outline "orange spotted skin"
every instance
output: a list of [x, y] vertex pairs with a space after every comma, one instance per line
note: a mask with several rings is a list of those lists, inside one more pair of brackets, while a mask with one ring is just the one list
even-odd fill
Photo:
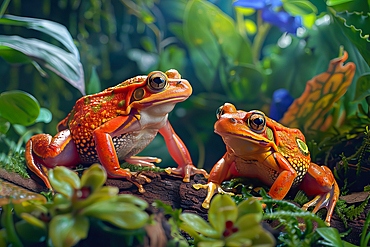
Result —
[[[122, 83], [96, 94], [85, 96], [78, 100], [70, 114], [58, 124], [58, 134], [53, 137], [46, 134], [35, 135], [26, 143], [26, 162], [30, 170], [43, 180], [47, 187], [51, 188], [47, 175], [47, 169], [57, 166], [66, 166], [73, 167], [80, 163], [91, 164], [98, 161], [105, 169], [110, 178], [124, 178], [132, 182], [138, 187], [140, 192], [144, 192], [143, 186], [136, 181], [136, 175], [132, 176], [130, 172], [120, 167], [120, 161], [124, 160], [135, 165], [155, 167], [152, 162], [157, 163], [162, 161], [155, 157], [141, 157], [135, 156], [149, 144], [159, 132], [163, 136], [171, 156], [178, 163], [178, 168], [167, 168], [166, 172], [182, 175], [185, 182], [189, 182], [190, 176], [199, 173], [209, 178], [207, 172], [193, 166], [189, 152], [184, 144], [174, 131], [168, 120], [168, 113], [172, 111], [176, 103], [186, 100], [192, 93], [191, 85], [187, 80], [181, 79], [181, 75], [173, 69], [166, 72], [155, 71], [146, 76], [138, 76], [127, 80]], [[144, 175], [136, 174], [149, 181]]]
[[333, 210], [339, 195], [339, 188], [330, 170], [325, 166], [320, 167], [311, 162], [310, 155], [303, 135], [300, 130], [288, 128], [265, 116], [265, 114], [256, 110], [248, 112], [237, 110], [231, 103], [226, 103], [219, 108], [217, 113], [218, 121], [214, 124], [215, 132], [221, 136], [226, 146], [227, 152], [215, 165], [211, 171], [207, 186], [197, 185], [194, 188], [208, 188], [208, 195], [202, 206], [207, 208], [215, 191], [223, 192], [219, 185], [224, 181], [236, 177], [252, 177], [257, 178], [271, 187], [268, 194], [275, 199], [283, 199], [292, 187], [298, 187], [303, 190], [309, 195], [316, 195], [315, 199], [304, 205], [304, 210], [311, 206], [316, 205], [313, 213], [323, 207], [328, 208], [326, 223], [329, 224]]
[[[145, 82], [141, 76], [139, 76], [128, 80], [114, 87], [109, 88], [97, 94], [84, 96], [78, 100], [70, 114], [63, 120], [59, 123], [57, 129], [61, 131], [67, 128], [70, 129], [73, 140], [78, 151], [80, 158], [83, 163], [90, 163], [99, 161], [95, 148], [95, 143], [92, 132], [106, 122], [120, 115], [127, 115], [127, 111], [130, 101], [130, 97], [133, 91], [140, 86], [142, 87]], [[127, 90], [122, 90], [122, 85], [124, 89], [130, 88]]]

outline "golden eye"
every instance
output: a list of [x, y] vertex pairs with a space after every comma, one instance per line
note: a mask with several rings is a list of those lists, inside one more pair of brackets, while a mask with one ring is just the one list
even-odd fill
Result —
[[142, 88], [138, 88], [134, 91], [133, 96], [135, 100], [140, 100], [144, 97], [145, 93], [144, 89]]
[[302, 151], [304, 155], [308, 155], [309, 153], [308, 147], [307, 146], [305, 142], [298, 138], [297, 137], [296, 141], [300, 150]]
[[168, 86], [168, 80], [166, 75], [165, 74], [161, 72], [158, 72], [156, 73], [151, 74], [147, 80], [148, 80], [148, 84], [149, 88], [155, 91], [161, 90]]
[[266, 125], [266, 123], [264, 115], [260, 113], [252, 113], [250, 117], [249, 117], [247, 122], [249, 127], [254, 130], [258, 132], [262, 132], [264, 129]]
[[216, 115], [217, 119], [220, 119], [221, 115], [225, 114], [224, 113], [223, 108], [223, 106], [220, 106], [216, 111]]

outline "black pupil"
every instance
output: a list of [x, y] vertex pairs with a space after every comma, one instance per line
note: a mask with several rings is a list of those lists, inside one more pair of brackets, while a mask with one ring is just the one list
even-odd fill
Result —
[[164, 82], [163, 78], [159, 77], [156, 77], [152, 79], [152, 87], [155, 88], [160, 88], [164, 85], [162, 85]]
[[263, 124], [263, 119], [261, 118], [256, 118], [253, 120], [254, 124], [256, 124], [258, 126]]

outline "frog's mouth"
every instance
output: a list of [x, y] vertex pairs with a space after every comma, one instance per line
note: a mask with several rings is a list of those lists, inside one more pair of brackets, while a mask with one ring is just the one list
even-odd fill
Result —
[[253, 136], [248, 135], [236, 134], [237, 133], [227, 132], [222, 132], [215, 129], [214, 131], [217, 135], [218, 134], [224, 138], [224, 136], [230, 136], [235, 138], [242, 139], [249, 142], [263, 146], [267, 146], [269, 143], [269, 142], [261, 138], [262, 139], [258, 139], [251, 137]]
[[145, 107], [147, 107], [159, 105], [169, 103], [176, 103], [181, 102], [186, 100], [189, 96], [176, 96], [178, 97], [174, 97], [165, 99], [159, 99], [145, 102], [141, 101], [140, 104], [141, 105]]

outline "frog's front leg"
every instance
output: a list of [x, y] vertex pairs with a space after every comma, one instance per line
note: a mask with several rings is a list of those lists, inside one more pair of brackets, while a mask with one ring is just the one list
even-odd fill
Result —
[[315, 206], [314, 210], [311, 212], [316, 213], [320, 208], [326, 207], [328, 211], [326, 217], [325, 222], [329, 227], [331, 218], [334, 208], [339, 196], [339, 188], [330, 169], [325, 166], [319, 166], [313, 163], [311, 163], [309, 168], [299, 188], [306, 192], [307, 196], [316, 195], [316, 197], [311, 201], [303, 205], [302, 209], [307, 210], [310, 206]]
[[202, 205], [204, 208], [208, 209], [211, 200], [214, 194], [218, 193], [229, 194], [234, 194], [232, 193], [226, 192], [222, 189], [221, 184], [224, 180], [228, 180], [232, 178], [234, 174], [238, 172], [235, 169], [235, 156], [226, 153], [215, 165], [211, 171], [210, 176], [206, 185], [200, 184], [194, 184], [193, 187], [197, 190], [202, 188], [207, 190], [207, 195]]
[[113, 142], [110, 133], [115, 131], [127, 120], [128, 116], [119, 116], [109, 121], [102, 125], [98, 128], [94, 130], [93, 135], [96, 146], [96, 149], [100, 162], [107, 172], [108, 177], [115, 178], [124, 178], [136, 185], [141, 193], [145, 192], [143, 186], [136, 181], [131, 177], [131, 173], [121, 168], [119, 162]]
[[178, 168], [168, 168], [165, 170], [169, 173], [173, 172], [172, 173], [183, 176], [183, 182], [189, 182], [192, 175], [197, 174], [203, 174], [207, 178], [209, 177], [208, 173], [202, 169], [197, 169], [193, 164], [189, 153], [186, 147], [182, 141], [174, 131], [172, 127], [168, 121], [167, 121], [164, 127], [163, 127], [158, 131], [164, 138], [168, 149], [171, 156], [175, 161], [178, 165]]
[[[276, 179], [273, 183], [268, 194], [274, 199], [282, 200], [284, 198], [291, 188], [295, 178], [297, 177], [297, 173], [286, 159], [279, 153], [273, 153], [267, 157], [263, 163], [271, 169], [263, 171], [264, 172], [270, 172], [277, 171], [278, 175]], [[275, 174], [271, 174], [271, 178], [272, 176]]]
[[68, 129], [58, 133], [53, 137], [47, 134], [39, 134], [34, 136], [30, 138], [26, 145], [26, 150], [25, 155], [27, 166], [28, 168], [44, 181], [45, 185], [52, 190], [49, 180], [47, 176], [47, 168], [52, 168], [56, 166], [74, 166], [81, 163], [76, 147], [73, 141]]

